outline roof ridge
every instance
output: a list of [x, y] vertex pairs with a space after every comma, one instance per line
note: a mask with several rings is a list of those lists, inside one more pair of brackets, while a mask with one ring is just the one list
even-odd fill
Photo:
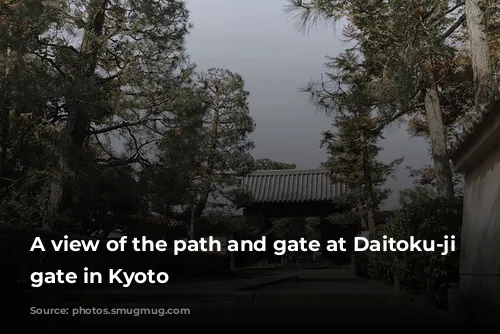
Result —
[[270, 174], [297, 174], [318, 173], [324, 173], [328, 172], [328, 169], [324, 168], [317, 168], [313, 169], [292, 169], [270, 170], [256, 170], [247, 175], [249, 176], [253, 175]]

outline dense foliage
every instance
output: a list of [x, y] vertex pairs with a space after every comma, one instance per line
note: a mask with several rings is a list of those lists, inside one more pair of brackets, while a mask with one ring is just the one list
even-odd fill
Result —
[[[231, 234], [273, 233], [283, 238], [314, 237], [314, 220], [276, 220], [271, 228], [263, 232], [262, 217], [230, 223], [220, 218], [233, 214], [236, 206], [250, 199], [237, 189], [239, 177], [255, 169], [294, 169], [296, 165], [251, 157], [253, 124], [244, 79], [238, 74], [219, 67], [200, 72], [185, 51], [185, 38], [191, 28], [187, 7], [183, 0], [16, 0], [0, 2], [0, 223], [2, 228], [26, 231], [68, 233], [80, 236], [105, 235], [132, 216], [146, 217], [155, 213], [164, 225], [174, 219], [192, 230], [195, 222], [203, 216], [231, 227]], [[332, 117], [332, 129], [323, 134], [323, 145], [329, 156], [323, 166], [329, 169], [335, 182], [346, 183], [350, 192], [342, 199], [353, 211], [330, 217], [330, 221], [357, 221], [377, 239], [384, 233], [396, 237], [440, 238], [444, 234], [459, 234], [460, 206], [460, 176], [453, 173], [449, 147], [488, 105], [499, 68], [498, 5], [492, 2], [425, 0], [290, 0], [291, 8], [302, 27], [320, 17], [330, 23], [348, 19], [343, 34], [352, 44], [337, 57], [328, 57], [325, 76], [304, 88], [315, 105]], [[403, 160], [379, 162], [379, 141], [390, 123], [407, 120], [409, 134], [427, 138], [433, 165], [413, 173], [420, 176], [419, 187], [402, 195], [402, 210], [387, 224], [377, 228], [377, 218], [389, 190], [382, 187]], [[366, 275], [390, 282], [396, 272], [403, 285], [441, 300], [446, 286], [456, 279], [457, 253], [451, 258], [422, 253], [400, 254], [375, 253], [363, 259]], [[2, 260], [14, 269], [13, 280], [23, 271], [35, 268], [41, 254], [32, 254], [26, 260], [19, 252], [26, 249], [25, 235], [2, 231]], [[161, 265], [167, 258], [137, 258], [131, 262]], [[471, 16], [463, 4], [476, 7], [477, 16]], [[199, 268], [204, 266], [193, 260], [189, 270]], [[422, 185], [431, 191], [420, 192]]]
[[[290, 0], [286, 10], [300, 30], [306, 30], [316, 23], [336, 24], [346, 19], [342, 34], [351, 44], [344, 54], [335, 58], [328, 57], [325, 73], [321, 80], [309, 86], [307, 90], [315, 103], [334, 116], [333, 129], [325, 137], [329, 158], [327, 163], [340, 180], [349, 186], [354, 212], [376, 211], [385, 196], [374, 180], [383, 182], [400, 160], [386, 166], [375, 161], [378, 152], [375, 143], [388, 125], [396, 121], [407, 123], [409, 135], [422, 136], [428, 140], [433, 164], [416, 171], [410, 167], [412, 177], [417, 177], [414, 188], [401, 192], [401, 210], [387, 224], [381, 225], [367, 214], [368, 226], [361, 226], [370, 231], [370, 237], [380, 240], [385, 235], [398, 239], [406, 239], [410, 236], [420, 239], [442, 239], [444, 234], [460, 236], [461, 200], [463, 193], [463, 175], [454, 174], [451, 156], [455, 148], [500, 96], [497, 81], [499, 61], [497, 52], [490, 50], [498, 50], [498, 6], [494, 1], [376, 0]], [[395, 277], [407, 288], [429, 295], [434, 302], [443, 303], [449, 283], [458, 281], [458, 267], [459, 253], [444, 257], [437, 254], [415, 253], [370, 252], [355, 255], [355, 268], [358, 275], [393, 283]], [[380, 196], [374, 195], [378, 187]]]
[[458, 198], [452, 201], [442, 198], [437, 198], [430, 196], [426, 193], [415, 190], [406, 193], [402, 200], [402, 207], [388, 223], [379, 227], [371, 239], [381, 241], [383, 236], [397, 240], [409, 240], [412, 235], [417, 240], [435, 240], [439, 243], [446, 236], [455, 236], [457, 251], [444, 256], [439, 253], [443, 251], [438, 249], [434, 252], [377, 252], [355, 253], [355, 267], [358, 275], [379, 280], [390, 284], [394, 283], [395, 273], [399, 279], [401, 286], [413, 292], [420, 293], [427, 297], [433, 302], [442, 306], [446, 305], [446, 300], [448, 288], [459, 281], [459, 273], [458, 268], [460, 256], [460, 243], [462, 212], [462, 198]]
[[254, 160], [250, 154], [253, 144], [249, 137], [255, 127], [248, 105], [248, 92], [241, 76], [228, 70], [215, 68], [199, 72], [185, 51], [185, 37], [190, 30], [189, 13], [182, 0], [141, 1], [87, 0], [49, 0], [45, 1], [11, 1], [2, 3], [0, 49], [1, 66], [0, 87], [3, 102], [0, 108], [0, 218], [2, 223], [91, 235], [100, 230], [108, 231], [127, 215], [146, 214], [151, 211], [187, 223], [208, 213], [231, 214], [238, 195], [234, 190], [239, 177], [264, 162], [269, 165], [275, 163], [268, 159]]
[[[243, 78], [237, 73], [217, 68], [199, 71], [190, 60], [185, 48], [185, 38], [191, 28], [188, 8], [183, 0], [67, 0], [25, 1], [16, 0], [0, 2], [0, 208], [0, 223], [3, 228], [25, 228], [27, 234], [32, 229], [86, 236], [106, 235], [115, 228], [124, 226], [131, 216], [148, 218], [153, 213], [166, 225], [173, 219], [186, 226], [204, 216], [218, 217], [232, 214], [242, 195], [237, 190], [238, 177], [254, 169], [261, 163], [280, 164], [268, 159], [254, 161], [250, 153], [254, 143], [249, 138], [255, 127], [248, 105], [248, 92]], [[27, 251], [19, 245], [11, 254]], [[241, 226], [238, 230], [253, 230], [252, 226]], [[22, 244], [12, 239], [13, 246]]]

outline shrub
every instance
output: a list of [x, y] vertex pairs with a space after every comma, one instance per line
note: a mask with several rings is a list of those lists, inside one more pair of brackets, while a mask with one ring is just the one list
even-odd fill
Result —
[[[368, 265], [368, 276], [383, 282], [387, 284], [394, 284], [394, 269], [393, 265], [396, 253], [390, 252], [366, 252], [367, 259]], [[379, 226], [374, 234], [370, 238], [374, 240], [382, 240], [383, 235], [391, 236], [398, 233], [394, 233], [394, 228], [398, 225], [392, 224], [392, 220], [389, 223]], [[396, 235], [392, 237], [397, 238]]]
[[[373, 240], [382, 240], [382, 235], [399, 240], [408, 240], [412, 236], [418, 240], [434, 240], [438, 243], [443, 240], [445, 235], [455, 235], [456, 251], [444, 256], [438, 248], [435, 252], [369, 252], [365, 254], [356, 256], [356, 260], [365, 262], [368, 277], [388, 283], [393, 283], [394, 271], [398, 275], [401, 286], [411, 291], [423, 294], [432, 302], [445, 307], [448, 288], [459, 281], [459, 265], [460, 229], [462, 217], [462, 199], [451, 200], [413, 195], [409, 201], [403, 201], [401, 210], [394, 215], [390, 222], [379, 227], [371, 238]], [[354, 263], [355, 267], [364, 265]]]
[[368, 262], [367, 253], [365, 252], [353, 252], [352, 255], [352, 261], [354, 268], [354, 274], [359, 277], [364, 278], [370, 278], [370, 276], [368, 270], [369, 263]]

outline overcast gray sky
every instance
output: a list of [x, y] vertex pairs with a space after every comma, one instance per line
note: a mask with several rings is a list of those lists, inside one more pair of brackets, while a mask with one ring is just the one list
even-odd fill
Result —
[[[326, 154], [319, 146], [321, 139], [321, 132], [330, 128], [331, 119], [318, 113], [308, 102], [308, 98], [297, 90], [311, 79], [317, 79], [324, 70], [325, 56], [335, 56], [346, 48], [341, 41], [341, 27], [333, 28], [319, 26], [311, 30], [307, 36], [297, 32], [292, 22], [282, 10], [287, 0], [187, 0], [194, 28], [187, 40], [188, 52], [201, 71], [214, 67], [225, 68], [242, 75], [250, 95], [249, 100], [251, 113], [256, 123], [256, 130], [252, 137], [256, 146], [253, 152], [254, 157], [270, 159], [297, 164], [297, 168], [317, 168], [326, 158]], [[415, 168], [421, 167], [429, 162], [427, 144], [421, 140], [409, 138], [403, 127], [392, 126], [385, 140], [380, 143], [384, 149], [380, 155], [380, 160], [387, 162], [404, 155], [405, 159], [397, 175], [397, 180], [388, 182], [387, 186], [393, 189], [393, 194], [386, 204], [387, 209], [396, 206], [399, 190], [411, 186], [405, 166], [410, 165]]]

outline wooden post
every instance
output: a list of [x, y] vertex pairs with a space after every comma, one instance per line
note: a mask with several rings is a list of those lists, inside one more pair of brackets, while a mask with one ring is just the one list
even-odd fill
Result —
[[193, 240], [195, 239], [195, 234], [194, 236], [195, 230], [195, 206], [193, 205], [191, 209], [191, 210], [190, 229], [189, 234], [190, 239]]
[[[230, 258], [230, 269], [233, 270], [237, 267], [236, 266], [235, 252], [231, 251], [228, 250], [228, 241], [226, 238], [226, 250], [229, 254]], [[231, 238], [233, 241], [235, 238], [235, 237], [234, 233], [232, 233]]]
[[[275, 262], [274, 261], [275, 257], [273, 247], [273, 241], [271, 235], [267, 235], [266, 238], [266, 247], [267, 253], [266, 251], [267, 257], [266, 256], [268, 265]], [[267, 215], [263, 214], [264, 223], [264, 227], [263, 230], [266, 231], [270, 228], [270, 220]]]
[[235, 252], [231, 251], [230, 253], [229, 251], [230, 259], [230, 266], [231, 270], [234, 270], [236, 266]]
[[325, 254], [326, 244], [326, 238], [327, 234], [326, 231], [325, 220], [324, 216], [320, 216], [320, 224], [321, 244], [321, 248], [322, 256], [326, 255]]

